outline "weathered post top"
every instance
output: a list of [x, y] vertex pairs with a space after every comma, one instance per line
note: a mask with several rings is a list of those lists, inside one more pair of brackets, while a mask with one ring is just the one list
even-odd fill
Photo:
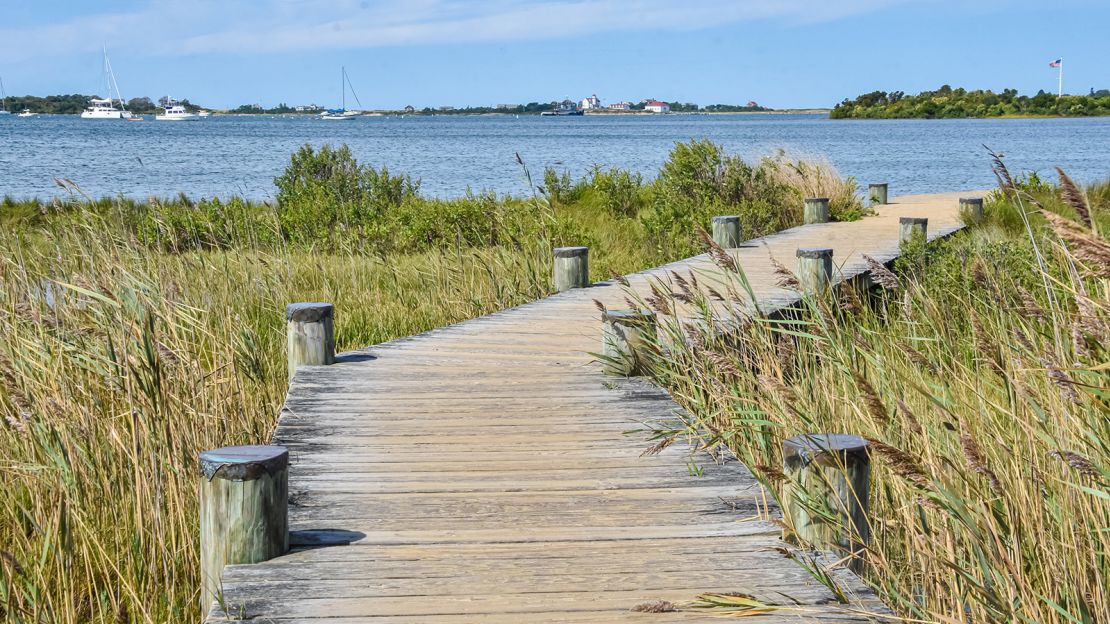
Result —
[[742, 241], [742, 235], [741, 220], [739, 216], [714, 216], [711, 220], [712, 239], [719, 246], [726, 249], [730, 249], [739, 247]]
[[828, 198], [813, 197], [804, 199], [804, 211], [803, 215], [805, 224], [811, 224], [828, 223], [830, 216], [830, 202]]
[[555, 288], [558, 293], [573, 289], [589, 286], [588, 246], [572, 246], [569, 247], [554, 248], [554, 276]]
[[888, 183], [885, 182], [881, 183], [873, 183], [869, 184], [869, 196], [873, 205], [884, 205], [888, 203]]
[[832, 260], [833, 250], [829, 248], [798, 248], [796, 252], [798, 269], [797, 273], [799, 282], [803, 292], [811, 294], [819, 293], [829, 286], [832, 280], [833, 270]]
[[806, 434], [788, 438], [783, 444], [784, 463], [791, 468], [804, 468], [815, 461], [827, 464], [857, 462], [869, 462], [869, 442], [861, 436], [846, 434], [827, 434]]
[[222, 571], [226, 565], [257, 563], [282, 555], [288, 550], [288, 450], [281, 446], [248, 445], [223, 447], [202, 452], [199, 457], [201, 471], [199, 519], [200, 523], [201, 603], [202, 613], [206, 614], [220, 592]]
[[248, 481], [259, 478], [264, 475], [272, 475], [277, 471], [287, 468], [289, 455], [285, 447], [274, 445], [246, 445], [244, 446], [228, 446], [201, 452], [199, 458], [202, 474], [210, 481], [215, 478], [233, 481]]
[[900, 225], [899, 237], [900, 243], [909, 241], [918, 236], [927, 241], [927, 236], [928, 218], [912, 217], [900, 217], [899, 223]]
[[286, 306], [287, 332], [287, 352], [288, 376], [291, 382], [298, 367], [305, 365], [329, 365], [335, 363], [334, 318], [334, 307], [331, 303], [314, 302], [291, 303]]
[[961, 218], [972, 223], [978, 223], [983, 220], [984, 214], [983, 198], [979, 197], [961, 197], [959, 200], [959, 210]]
[[320, 302], [303, 302], [299, 303], [291, 303], [286, 306], [286, 320], [304, 323], [311, 323], [320, 322], [325, 319], [332, 319], [334, 316], [334, 308], [333, 304]]
[[628, 376], [645, 372], [645, 368], [649, 361], [649, 352], [656, 338], [656, 317], [653, 311], [645, 309], [629, 309], [625, 310], [607, 310], [602, 314], [603, 368], [606, 374]]

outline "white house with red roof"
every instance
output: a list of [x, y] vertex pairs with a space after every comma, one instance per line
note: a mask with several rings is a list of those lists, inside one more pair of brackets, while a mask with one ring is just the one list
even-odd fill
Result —
[[598, 109], [603, 108], [600, 99], [595, 95], [590, 96], [585, 98], [581, 100], [580, 104], [580, 108], [584, 110]]
[[669, 113], [669, 106], [667, 103], [655, 100], [649, 100], [645, 102], [645, 110], [649, 112], [660, 113]]

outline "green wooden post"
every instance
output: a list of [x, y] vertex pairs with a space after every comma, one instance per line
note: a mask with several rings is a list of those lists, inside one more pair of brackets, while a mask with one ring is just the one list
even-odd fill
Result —
[[799, 248], [796, 252], [798, 267], [797, 275], [802, 291], [809, 294], [817, 294], [828, 288], [832, 280], [833, 272], [832, 258], [834, 250], [827, 248]]
[[883, 205], [888, 204], [888, 183], [873, 183], [869, 185], [869, 195], [872, 205]]
[[712, 235], [713, 241], [722, 248], [730, 249], [739, 247], [742, 241], [742, 236], [741, 221], [739, 216], [714, 216], [711, 221]]
[[899, 222], [900, 224], [900, 243], [904, 243], [913, 240], [916, 236], [927, 241], [927, 232], [928, 218], [906, 217], [901, 217]]
[[645, 373], [649, 352], [656, 339], [656, 321], [654, 311], [643, 309], [638, 310], [610, 310], [603, 313], [603, 368], [607, 374], [628, 376]]
[[286, 305], [287, 333], [288, 377], [292, 380], [297, 368], [303, 365], [329, 365], [335, 362], [334, 328], [333, 324], [334, 310], [331, 303], [297, 303]]
[[966, 222], [975, 224], [981, 223], [984, 217], [983, 203], [983, 199], [979, 197], [964, 197], [959, 199], [959, 209], [961, 218]]
[[288, 451], [283, 446], [225, 446], [201, 453], [200, 512], [201, 610], [206, 615], [219, 594], [221, 576], [225, 565], [256, 563], [276, 557], [288, 551], [289, 541], [287, 513], [288, 503]]
[[870, 466], [868, 442], [860, 436], [841, 434], [808, 434], [789, 438], [783, 444], [784, 467], [787, 478], [784, 484], [783, 509], [787, 528], [783, 538], [795, 543], [807, 544], [819, 549], [832, 551], [839, 556], [852, 556], [850, 567], [859, 573], [862, 569], [861, 551], [870, 542], [870, 523], [868, 517]]
[[582, 288], [590, 285], [588, 261], [588, 248], [583, 246], [563, 247], [554, 249], [554, 279], [556, 291], [562, 292], [576, 288]]
[[827, 223], [829, 220], [829, 198], [806, 198], [804, 201], [804, 224], [814, 224]]

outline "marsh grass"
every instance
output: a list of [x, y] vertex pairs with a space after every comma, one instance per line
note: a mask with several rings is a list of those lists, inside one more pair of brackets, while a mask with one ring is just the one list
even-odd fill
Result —
[[[1104, 232], [1110, 206], [1103, 202], [1106, 184], [1082, 190], [1090, 217], [1084, 220], [1065, 191], [1026, 176], [987, 200], [987, 222], [929, 248], [909, 245], [883, 287], [872, 293], [844, 287], [819, 299], [809, 298], [786, 318], [760, 318], [732, 329], [712, 326], [709, 298], [694, 296], [707, 321], [700, 325], [668, 319], [663, 336], [676, 347], [655, 373], [693, 417], [660, 430], [672, 435], [682, 426], [710, 446], [727, 445], [777, 497], [783, 485], [781, 446], [785, 437], [812, 432], [853, 433], [872, 443], [871, 544], [862, 555], [866, 579], [892, 608], [916, 622], [1110, 622], [1110, 415], [1110, 262], [1101, 261], [1110, 246], [1095, 230]], [[726, 299], [745, 292], [736, 284]]]
[[[19, 623], [181, 622], [198, 620], [196, 457], [200, 450], [231, 444], [267, 443], [286, 389], [283, 307], [291, 301], [326, 301], [336, 304], [336, 346], [342, 351], [424, 331], [543, 297], [551, 292], [551, 247], [565, 243], [591, 246], [591, 279], [600, 280], [675, 259], [690, 234], [679, 229], [687, 219], [680, 208], [654, 220], [663, 206], [652, 184], [618, 171], [559, 197], [560, 189], [544, 187], [528, 198], [508, 198], [479, 193], [455, 200], [423, 199], [412, 180], [358, 165], [348, 154], [329, 149], [326, 154], [301, 150], [280, 180], [278, 204], [175, 198], [145, 201], [86, 198], [73, 183], [61, 182], [73, 197], [53, 202], [0, 200], [0, 415], [0, 619]], [[758, 197], [769, 181], [742, 177], [713, 180], [713, 192], [732, 198]], [[759, 210], [782, 212], [769, 223], [794, 224], [798, 189], [758, 202]], [[690, 175], [718, 176], [718, 163], [693, 163]], [[757, 204], [721, 201], [717, 208], [740, 214]]]

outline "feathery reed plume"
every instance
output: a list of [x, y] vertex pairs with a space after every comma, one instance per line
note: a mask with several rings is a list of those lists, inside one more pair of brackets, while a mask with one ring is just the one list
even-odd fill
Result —
[[884, 424], [889, 422], [889, 418], [887, 410], [875, 389], [866, 378], [857, 372], [853, 372], [853, 378], [862, 395], [863, 400], [869, 414], [879, 423]]
[[734, 258], [724, 250], [721, 246], [716, 243], [704, 228], [698, 227], [697, 234], [708, 247], [710, 256], [717, 265], [726, 270], [732, 272], [738, 272], [739, 268]]
[[769, 254], [769, 259], [774, 269], [774, 272], [777, 278], [777, 285], [783, 288], [794, 290], [799, 290], [801, 286], [797, 276], [792, 272], [775, 257]]
[[1075, 383], [1047, 353], [1039, 358], [1040, 363], [1045, 367], [1047, 375], [1052, 383], [1057, 386], [1062, 399], [1068, 402], [1078, 402], [1080, 397], [1075, 388]]
[[893, 290], [898, 289], [901, 285], [896, 275], [880, 262], [868, 255], [864, 254], [863, 257], [868, 266], [872, 279], [885, 290]]
[[1003, 160], [1004, 155], [995, 152], [985, 145], [982, 145], [991, 158], [992, 164], [992, 171], [996, 177], [999, 183], [999, 187], [1007, 197], [1012, 196], [1015, 191], [1013, 179]]
[[907, 452], [877, 440], [869, 438], [868, 442], [871, 450], [875, 452], [897, 475], [921, 489], [931, 489], [931, 480], [920, 465], [915, 457]]
[[611, 279], [612, 279], [621, 285], [627, 287], [630, 285], [626, 277], [618, 273], [612, 271], [611, 275]]
[[1099, 238], [1082, 230], [1072, 221], [1046, 210], [1039, 210], [1040, 214], [1044, 216], [1057, 236], [1069, 244], [1071, 253], [1078, 259], [1085, 263], [1090, 273], [1097, 277], [1104, 278], [1110, 277], [1110, 244]]
[[638, 604], [631, 608], [632, 612], [655, 613], [661, 613], [678, 611], [676, 607], [672, 602], [665, 600], [655, 600]]
[[676, 435], [670, 435], [661, 439], [657, 442], [643, 451], [639, 456], [643, 457], [656, 455], [664, 450], [676, 441], [677, 437]]
[[855, 292], [851, 285], [847, 282], [842, 282], [837, 287], [837, 298], [840, 308], [850, 313], [858, 313], [861, 309]]
[[725, 301], [725, 297], [721, 293], [711, 286], [707, 286], [706, 289], [711, 298], [717, 301]]
[[1022, 306], [1019, 310], [1023, 316], [1040, 320], [1044, 320], [1046, 317], [1044, 309], [1040, 306], [1032, 295], [1022, 287], [1019, 291], [1019, 295], [1022, 301]]
[[1049, 452], [1048, 455], [1066, 463], [1072, 468], [1084, 476], [1100, 481], [1102, 480], [1102, 474], [1090, 460], [1072, 451], [1060, 450]]
[[595, 306], [603, 315], [607, 313], [607, 309], [605, 305], [601, 301], [597, 299], [592, 299]]
[[1004, 492], [1001, 482], [997, 476], [987, 465], [982, 452], [977, 442], [965, 424], [961, 422], [960, 429], [960, 440], [966, 462], [971, 469], [988, 480], [991, 490], [1001, 496]]
[[706, 356], [713, 364], [718, 371], [723, 375], [734, 380], [740, 378], [742, 374], [741, 370], [727, 357], [719, 353], [712, 351], [707, 351]]
[[896, 403], [898, 411], [901, 414], [911, 430], [915, 433], [919, 435], [924, 433], [922, 426], [911, 409], [903, 400], [899, 399]]
[[687, 336], [689, 345], [697, 352], [706, 348], [706, 341], [702, 330], [692, 323], [683, 323], [683, 329]]
[[641, 308], [641, 305], [634, 301], [626, 295], [624, 297], [624, 301], [626, 305], [629, 310], [637, 310]]
[[652, 294], [646, 296], [645, 300], [652, 309], [662, 314], [670, 316], [674, 315], [674, 309], [668, 294], [662, 291], [656, 283], [652, 282], [650, 286]]
[[1072, 207], [1076, 212], [1081, 220], [1087, 227], [1093, 231], [1095, 226], [1092, 220], [1088, 201], [1084, 193], [1065, 172], [1061, 167], [1057, 166], [1055, 168], [1058, 174], [1060, 182], [1060, 190], [1063, 201]]
[[911, 346], [905, 345], [903, 348], [908, 358], [917, 366], [934, 374], [938, 373], [938, 367], [926, 356]]
[[772, 483], [780, 483], [786, 480], [786, 475], [781, 469], [767, 464], [756, 464], [752, 466], [753, 470], [763, 476], [768, 481]]

